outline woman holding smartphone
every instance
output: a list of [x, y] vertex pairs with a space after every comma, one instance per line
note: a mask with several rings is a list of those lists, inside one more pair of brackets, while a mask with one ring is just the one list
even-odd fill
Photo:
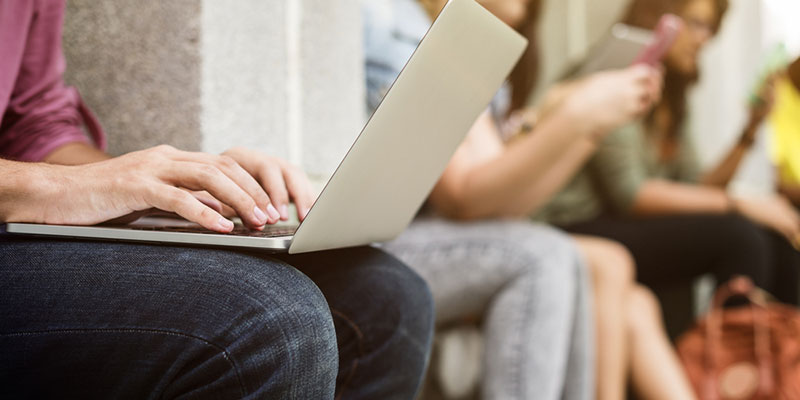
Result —
[[621, 242], [630, 249], [636, 261], [638, 280], [649, 286], [659, 288], [688, 284], [702, 274], [713, 273], [720, 283], [736, 275], [746, 275], [786, 303], [797, 304], [799, 255], [794, 248], [800, 238], [800, 217], [785, 198], [775, 195], [760, 197], [733, 196], [726, 190], [743, 158], [751, 149], [757, 132], [771, 105], [771, 86], [767, 86], [759, 101], [751, 107], [747, 123], [737, 141], [717, 165], [706, 171], [700, 170], [688, 130], [688, 123], [691, 113], [688, 104], [688, 93], [699, 77], [698, 59], [701, 51], [718, 31], [728, 5], [726, 0], [633, 0], [622, 22], [651, 30], [663, 14], [672, 13], [681, 17], [685, 24], [665, 57], [665, 82], [661, 100], [646, 117], [615, 132], [602, 141], [597, 152], [585, 168], [556, 199], [539, 214], [539, 218], [564, 227], [572, 232], [602, 236]]

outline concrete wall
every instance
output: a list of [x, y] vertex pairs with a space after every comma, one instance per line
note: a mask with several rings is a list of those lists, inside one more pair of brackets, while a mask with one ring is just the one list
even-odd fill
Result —
[[360, 57], [353, 56], [361, 53], [361, 25], [357, 0], [240, 0], [233, 2], [209, 0], [174, 0], [108, 1], [72, 0], [68, 3], [64, 40], [68, 62], [67, 81], [78, 87], [109, 133], [112, 153], [118, 154], [167, 142], [182, 149], [218, 152], [235, 145], [244, 145], [286, 158], [302, 166], [318, 181], [323, 181], [334, 169], [363, 124], [363, 68]]
[[190, 150], [200, 150], [202, 133], [200, 127], [200, 71], [202, 59], [200, 49], [201, 33], [200, 18], [201, 4], [195, 0], [153, 1], [110, 1], [70, 0], [65, 21], [64, 45], [68, 63], [67, 81], [79, 88], [87, 103], [97, 114], [110, 136], [110, 150], [114, 155], [163, 143]]

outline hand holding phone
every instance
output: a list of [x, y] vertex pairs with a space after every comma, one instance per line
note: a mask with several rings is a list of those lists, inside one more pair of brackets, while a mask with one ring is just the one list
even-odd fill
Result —
[[652, 66], [657, 66], [668, 51], [676, 39], [679, 32], [683, 25], [682, 18], [672, 14], [665, 14], [660, 19], [656, 29], [652, 42], [644, 48], [634, 61], [633, 64], [646, 64]]

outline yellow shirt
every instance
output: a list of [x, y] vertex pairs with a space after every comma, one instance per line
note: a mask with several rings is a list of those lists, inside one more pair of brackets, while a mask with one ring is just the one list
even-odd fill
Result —
[[780, 178], [783, 183], [794, 184], [800, 184], [800, 93], [787, 78], [778, 83], [776, 90], [776, 103], [770, 118], [773, 133], [771, 147], [771, 156], [780, 173]]

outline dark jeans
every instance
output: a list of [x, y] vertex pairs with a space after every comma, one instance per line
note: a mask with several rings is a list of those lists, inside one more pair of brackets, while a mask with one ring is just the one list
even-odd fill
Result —
[[[712, 273], [718, 282], [725, 282], [735, 275], [743, 275], [751, 277], [757, 285], [769, 291], [784, 303], [797, 304], [800, 275], [800, 255], [782, 236], [755, 225], [740, 217], [732, 215], [678, 215], [674, 216], [643, 218], [626, 218], [602, 217], [596, 220], [565, 227], [569, 232], [606, 237], [620, 242], [630, 250], [636, 262], [638, 280], [658, 292], [662, 289], [688, 284], [701, 275]], [[669, 309], [669, 304], [665, 304], [665, 309]]]
[[377, 249], [367, 247], [277, 258], [219, 250], [122, 244], [23, 239], [0, 235], [0, 398], [179, 398], [364, 399], [411, 399], [417, 391], [427, 361], [432, 336], [433, 316], [431, 296], [424, 282], [400, 262]]

